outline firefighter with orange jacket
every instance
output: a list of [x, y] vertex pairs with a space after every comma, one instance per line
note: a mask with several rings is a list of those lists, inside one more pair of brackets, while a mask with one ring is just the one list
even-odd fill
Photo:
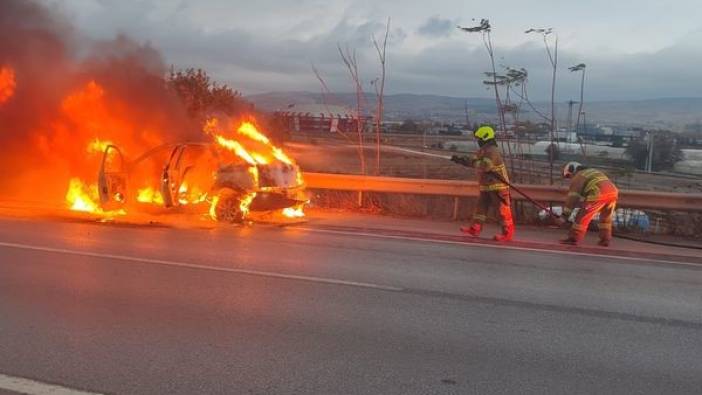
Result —
[[476, 169], [479, 184], [480, 192], [473, 216], [473, 222], [471, 226], [461, 226], [461, 231], [475, 237], [479, 236], [488, 213], [490, 207], [495, 207], [498, 214], [502, 232], [494, 236], [494, 240], [501, 241], [509, 241], [513, 239], [514, 229], [510, 200], [509, 181], [506, 167], [495, 139], [495, 132], [490, 126], [483, 126], [474, 131], [474, 136], [477, 140], [480, 147], [476, 154], [469, 157], [452, 156], [451, 161]]
[[618, 197], [618, 190], [612, 181], [601, 171], [586, 167], [577, 162], [568, 162], [563, 169], [563, 177], [571, 180], [570, 186], [563, 211], [564, 222], [571, 223], [568, 237], [559, 241], [563, 244], [575, 245], [583, 239], [590, 223], [594, 216], [599, 212], [599, 246], [609, 246], [612, 236], [612, 221]]

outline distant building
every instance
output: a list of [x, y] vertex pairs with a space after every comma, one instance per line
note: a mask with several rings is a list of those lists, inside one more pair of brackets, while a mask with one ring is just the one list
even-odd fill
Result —
[[339, 132], [348, 133], [356, 133], [358, 122], [360, 121], [364, 132], [371, 130], [372, 126], [372, 117], [365, 116], [361, 116], [359, 120], [352, 111], [345, 106], [317, 104], [304, 104], [300, 105], [294, 104], [289, 106], [285, 111], [278, 111], [274, 112], [274, 117], [278, 125], [283, 125], [287, 132], [294, 133], [335, 133]]

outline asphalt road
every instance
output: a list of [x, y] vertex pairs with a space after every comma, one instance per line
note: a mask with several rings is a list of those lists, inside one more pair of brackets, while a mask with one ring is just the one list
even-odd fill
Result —
[[[181, 229], [49, 220], [0, 219], [0, 375], [100, 393], [171, 393], [337, 394], [594, 393], [702, 393], [702, 266], [523, 250], [397, 238], [359, 236], [352, 232], [315, 230], [313, 223], [299, 229], [270, 226]], [[0, 378], [0, 394], [7, 390]]]

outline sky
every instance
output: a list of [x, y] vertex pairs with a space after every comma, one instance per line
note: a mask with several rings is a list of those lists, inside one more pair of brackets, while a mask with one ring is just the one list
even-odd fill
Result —
[[559, 44], [557, 96], [560, 101], [579, 97], [580, 76], [568, 71], [568, 67], [581, 62], [587, 64], [585, 94], [588, 100], [630, 100], [669, 97], [702, 97], [702, 82], [699, 71], [702, 61], [702, 5], [699, 0], [580, 0], [504, 0], [500, 1], [442, 0], [415, 2], [400, 0], [336, 0], [254, 1], [232, 0], [184, 1], [169, 0], [43, 0], [73, 22], [79, 34], [92, 39], [108, 39], [120, 33], [159, 48], [167, 63], [180, 67], [201, 67], [216, 79], [246, 94], [280, 91], [319, 91], [321, 87], [312, 70], [314, 64], [334, 92], [353, 91], [352, 81], [341, 60], [337, 46], [355, 50], [365, 89], [372, 92], [371, 81], [380, 75], [380, 66], [371, 38], [381, 39], [389, 17], [391, 34], [388, 41], [386, 93], [434, 94], [461, 97], [488, 97], [490, 93], [481, 82], [490, 64], [480, 36], [459, 31], [456, 26], [472, 26], [483, 17], [491, 21], [497, 66], [524, 67], [529, 71], [529, 95], [533, 101], [548, 100], [550, 93], [550, 66], [541, 36], [523, 33], [530, 27], [552, 27], [556, 34], [549, 37], [552, 46], [557, 35]]

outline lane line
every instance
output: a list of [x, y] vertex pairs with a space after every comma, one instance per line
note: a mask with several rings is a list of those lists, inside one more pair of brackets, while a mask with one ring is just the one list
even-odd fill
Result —
[[22, 394], [35, 395], [101, 395], [100, 393], [84, 391], [70, 388], [54, 384], [51, 384], [25, 378], [0, 374], [0, 389], [6, 390]]
[[31, 245], [27, 244], [4, 242], [0, 242], [0, 247], [12, 248], [35, 251], [73, 255], [99, 258], [141, 263], [153, 264], [183, 268], [241, 274], [283, 279], [314, 282], [319, 283], [357, 287], [391, 291], [404, 291], [404, 288], [386, 285], [377, 284], [311, 276], [287, 274], [281, 273], [244, 269], [210, 266], [176, 261], [111, 254], [77, 250]]
[[410, 241], [414, 241], [474, 247], [535, 252], [547, 254], [570, 255], [600, 258], [606, 258], [616, 260], [622, 260], [653, 263], [661, 263], [699, 268], [702, 268], [702, 263], [698, 263], [660, 259], [600, 254], [581, 252], [562, 250], [548, 250], [536, 248], [513, 246], [501, 244], [496, 245], [466, 242], [418, 237], [414, 236], [378, 234], [367, 232], [321, 229], [298, 226], [291, 226], [290, 229], [295, 229], [312, 232], [364, 237]]

